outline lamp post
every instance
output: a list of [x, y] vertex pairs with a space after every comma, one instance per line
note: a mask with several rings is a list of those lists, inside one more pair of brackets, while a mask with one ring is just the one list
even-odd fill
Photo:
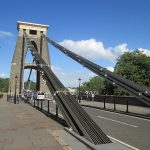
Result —
[[[10, 89], [8, 89], [8, 95], [7, 100], [8, 102], [11, 97], [11, 81], [9, 84]], [[10, 93], [10, 94], [9, 95], [9, 93]]]
[[17, 84], [18, 76], [16, 74], [15, 79], [15, 95], [14, 100], [14, 104], [16, 104], [16, 102], [17, 96], [16, 96]]
[[83, 79], [79, 78], [78, 81], [79, 79], [79, 104], [81, 101], [81, 97], [80, 88], [81, 80]]
[[10, 84], [10, 90], [9, 88], [10, 92], [10, 97], [11, 95], [11, 81]]

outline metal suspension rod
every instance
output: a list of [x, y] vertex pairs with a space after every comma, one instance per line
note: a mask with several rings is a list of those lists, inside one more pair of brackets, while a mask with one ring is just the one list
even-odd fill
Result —
[[74, 53], [60, 45], [54, 41], [43, 34], [41, 35], [50, 43], [55, 47], [57, 48], [66, 55], [79, 63], [85, 67], [98, 75], [103, 77], [104, 78], [110, 83], [120, 88], [121, 88], [137, 98], [138, 99], [143, 102], [149, 106], [150, 106], [150, 92], [144, 88], [138, 85], [131, 81], [126, 79], [119, 75], [113, 72], [111, 72], [104, 68], [86, 59], [81, 56]]

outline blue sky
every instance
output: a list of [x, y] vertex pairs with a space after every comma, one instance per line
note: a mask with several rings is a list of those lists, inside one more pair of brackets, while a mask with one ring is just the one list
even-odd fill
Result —
[[[10, 71], [10, 66], [15, 46], [16, 38], [18, 33], [16, 27], [16, 23], [18, 20], [28, 22], [47, 24], [49, 25], [48, 37], [50, 37], [64, 46], [69, 48], [73, 51], [84, 56], [94, 62], [107, 68], [113, 68], [116, 62], [115, 59], [121, 54], [126, 51], [130, 51], [139, 48], [145, 52], [148, 56], [150, 53], [150, 8], [150, 0], [62, 0], [54, 0], [56, 1], [48, 0], [25, 0], [27, 1], [19, 0], [10, 1], [6, 0], [1, 0], [0, 5], [1, 6], [0, 13], [0, 76], [5, 76], [9, 77]], [[84, 81], [94, 75], [62, 54], [56, 49], [49, 45], [52, 68], [61, 80], [67, 86], [77, 86], [77, 78], [81, 77]]]

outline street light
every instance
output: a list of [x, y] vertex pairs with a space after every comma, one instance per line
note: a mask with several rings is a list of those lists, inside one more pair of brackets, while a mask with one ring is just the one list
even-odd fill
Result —
[[[8, 89], [8, 97], [7, 97], [7, 101], [9, 100], [9, 98], [11, 98], [11, 82], [9, 84], [10, 89]], [[9, 92], [10, 92], [10, 95], [9, 95]], [[9, 90], [10, 90], [10, 91]]]
[[79, 79], [79, 104], [81, 101], [81, 97], [80, 88], [81, 80], [83, 79], [79, 78], [78, 81]]
[[10, 97], [11, 95], [11, 81], [10, 83]]
[[17, 96], [16, 96], [17, 84], [18, 76], [16, 74], [15, 79], [15, 95], [14, 100], [14, 104], [16, 104], [16, 102]]

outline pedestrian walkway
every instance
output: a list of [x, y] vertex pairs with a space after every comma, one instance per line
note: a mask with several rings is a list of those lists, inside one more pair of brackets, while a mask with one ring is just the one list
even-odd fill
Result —
[[63, 126], [62, 126], [53, 120], [49, 118], [37, 110], [27, 104], [23, 102], [16, 104], [8, 102], [7, 101], [6, 96], [4, 96], [0, 101], [0, 150], [60, 150], [64, 149], [63, 147], [55, 136], [55, 131], [63, 130]]
[[[128, 112], [131, 113], [135, 113], [145, 115], [150, 116], [150, 107], [142, 107], [129, 105], [128, 108]], [[104, 104], [103, 102], [89, 101], [85, 100], [81, 100], [81, 105], [88, 106], [90, 106], [100, 108], [104, 108]], [[115, 107], [115, 109], [119, 111], [123, 111], [126, 112], [127, 107], [126, 105], [116, 104]], [[105, 103], [105, 108], [108, 109], [112, 109], [113, 111], [114, 107], [114, 104], [110, 103]]]

